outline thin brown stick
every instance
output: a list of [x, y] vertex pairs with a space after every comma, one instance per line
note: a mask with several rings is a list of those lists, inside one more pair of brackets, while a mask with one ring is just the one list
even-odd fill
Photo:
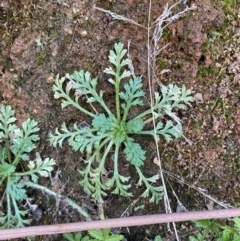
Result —
[[125, 227], [146, 225], [173, 222], [188, 221], [208, 219], [225, 218], [235, 217], [240, 216], [240, 208], [234, 208], [232, 209], [226, 209], [207, 211], [186, 212], [180, 213], [160, 214], [140, 216], [120, 218], [102, 220], [86, 222], [81, 222], [64, 224], [48, 225], [20, 228], [4, 230], [0, 230], [0, 240], [5, 240], [10, 239], [30, 236], [47, 235], [59, 234], [61, 233], [82, 231], [86, 230], [108, 228]]

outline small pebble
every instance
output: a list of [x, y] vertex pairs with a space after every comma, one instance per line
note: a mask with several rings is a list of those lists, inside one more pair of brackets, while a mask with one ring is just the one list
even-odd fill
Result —
[[82, 31], [81, 34], [82, 37], [86, 37], [87, 35], [87, 31]]

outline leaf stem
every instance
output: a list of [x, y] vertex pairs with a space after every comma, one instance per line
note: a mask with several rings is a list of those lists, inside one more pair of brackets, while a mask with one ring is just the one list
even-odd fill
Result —
[[121, 59], [119, 55], [117, 53], [117, 59], [116, 72], [115, 79], [116, 77], [115, 86], [115, 93], [116, 99], [115, 97], [116, 103], [116, 111], [117, 119], [119, 122], [121, 118], [120, 115], [120, 102], [119, 98], [120, 86], [120, 73], [121, 65], [120, 61]]
[[[8, 136], [9, 137], [8, 123], [5, 119], [5, 121], [3, 121], [4, 126], [3, 130], [5, 135], [6, 140], [5, 143], [6, 149], [7, 147], [8, 159], [9, 163], [11, 163], [11, 158], [12, 160], [11, 156], [11, 152], [10, 143]], [[3, 162], [4, 164], [4, 161]]]
[[129, 110], [131, 106], [132, 98], [128, 100], [126, 104], [126, 107], [124, 108], [124, 112], [122, 120], [123, 123], [125, 123], [129, 112]]
[[22, 139], [22, 145], [19, 149], [17, 155], [16, 155], [12, 164], [12, 165], [17, 166], [20, 160], [22, 153], [23, 155], [24, 149], [25, 138], [26, 139], [24, 136]]
[[59, 194], [56, 193], [44, 186], [42, 186], [38, 184], [28, 181], [23, 181], [24, 185], [40, 190], [50, 195], [55, 197], [56, 198], [61, 199], [69, 205], [76, 209], [77, 211], [87, 219], [87, 221], [91, 221], [91, 218], [89, 214], [82, 208], [76, 203], [69, 198], [63, 195]]
[[94, 118], [95, 116], [95, 114], [91, 113], [93, 112], [88, 111], [80, 106], [77, 102], [73, 101], [70, 96], [66, 95], [63, 91], [64, 95], [64, 98], [68, 100], [68, 102], [76, 108], [82, 112]]
[[82, 112], [92, 117], [96, 117], [94, 116], [96, 115], [86, 110], [79, 105], [77, 101], [78, 101], [78, 97], [75, 98], [75, 101], [73, 101], [69, 95], [64, 92], [63, 87], [63, 82], [65, 81], [65, 77], [64, 77], [59, 80], [59, 76], [57, 76], [57, 78], [55, 82], [54, 88], [53, 89], [55, 93], [55, 97], [56, 99], [60, 98], [64, 98], [65, 99], [63, 103], [62, 104], [63, 107], [62, 108], [66, 107], [68, 105], [72, 105]]
[[12, 215], [11, 208], [11, 204], [10, 195], [7, 191], [6, 193], [7, 207], [7, 218], [8, 222], [7, 220], [7, 225], [10, 225], [11, 221], [10, 222], [10, 218]]
[[94, 90], [94, 92], [92, 94], [95, 98], [100, 104], [103, 108], [108, 114], [110, 117], [112, 114], [112, 113], [108, 107], [105, 103], [103, 99], [101, 93], [99, 97], [99, 94], [97, 93], [98, 92]]
[[119, 172], [118, 171], [118, 160], [119, 156], [118, 156], [120, 145], [121, 144], [116, 144], [115, 148], [114, 159], [114, 174], [115, 176], [115, 172], [117, 176]]

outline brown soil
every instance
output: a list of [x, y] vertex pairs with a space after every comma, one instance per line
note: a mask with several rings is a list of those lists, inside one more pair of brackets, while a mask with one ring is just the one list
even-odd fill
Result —
[[[112, 19], [109, 15], [93, 9], [94, 5], [124, 16], [146, 26], [148, 19], [148, 0], [131, 1], [69, 0], [40, 1], [36, 0], [0, 0], [0, 32], [1, 36], [0, 83], [0, 96], [2, 104], [11, 104], [16, 111], [18, 124], [30, 117], [36, 119], [41, 129], [37, 150], [44, 157], [53, 157], [57, 163], [56, 171], [60, 168], [62, 175], [62, 184], [60, 191], [82, 205], [92, 214], [93, 218], [97, 218], [97, 207], [92, 199], [85, 194], [78, 184], [80, 176], [77, 170], [84, 166], [81, 154], [73, 151], [66, 145], [62, 148], [51, 148], [47, 136], [64, 122], [69, 125], [75, 122], [90, 121], [86, 117], [72, 108], [61, 109], [60, 101], [54, 99], [52, 87], [56, 73], [61, 75], [82, 69], [90, 71], [93, 75], [99, 77], [99, 89], [104, 89], [108, 106], [114, 105], [114, 91], [103, 71], [108, 65], [108, 54], [115, 42], [120, 41], [127, 47], [128, 40], [131, 40], [131, 53], [136, 74], [143, 76], [144, 88], [148, 93], [147, 68], [147, 34], [145, 29]], [[211, 2], [207, 0], [199, 1], [191, 0], [189, 5], [196, 3], [197, 9], [188, 13], [171, 24], [161, 40], [161, 45], [171, 44], [161, 52], [156, 71], [159, 81], [166, 83], [175, 83], [179, 86], [185, 85], [193, 90], [196, 100], [192, 108], [179, 113], [184, 127], [184, 133], [189, 142], [183, 138], [168, 144], [163, 141], [159, 144], [163, 168], [199, 188], [205, 189], [206, 194], [237, 207], [240, 201], [239, 192], [239, 165], [240, 123], [239, 119], [240, 109], [239, 99], [240, 69], [240, 23], [236, 16], [240, 15], [240, 10], [236, 5], [233, 11], [223, 11], [222, 1]], [[140, 215], [164, 212], [163, 205], [149, 204], [147, 199], [137, 199], [142, 191], [133, 187], [134, 196], [130, 198], [117, 197], [110, 193], [104, 204], [106, 218], [120, 217], [125, 210], [136, 200], [135, 204], [125, 215]], [[44, 194], [29, 190], [29, 194], [43, 210], [43, 217], [38, 221], [33, 221], [36, 225], [79, 221], [84, 220], [72, 209], [61, 204], [57, 208], [53, 199]], [[177, 202], [171, 191], [174, 190], [179, 199], [188, 210], [200, 210], [220, 207], [213, 205], [199, 193], [166, 174], [166, 178], [173, 211], [177, 209]], [[153, 240], [156, 234], [160, 234], [167, 240], [174, 240], [172, 233], [168, 231], [166, 225], [152, 226], [115, 230], [124, 234], [127, 240]], [[146, 174], [152, 175], [156, 173], [156, 166], [152, 161], [156, 155], [154, 141], [150, 138], [138, 139], [149, 155], [144, 168]], [[174, 0], [152, 1], [152, 22], [161, 14], [166, 3], [173, 4]], [[124, 162], [120, 169], [123, 173], [132, 177], [132, 187], [138, 181], [134, 170]], [[191, 224], [178, 225], [178, 230], [184, 241], [192, 231]], [[64, 240], [61, 235], [52, 237], [36, 237], [35, 240]], [[164, 68], [169, 68], [172, 72], [162, 75], [158, 74]], [[50, 181], [41, 180], [43, 184], [50, 187]], [[181, 4], [175, 11], [183, 9]]]

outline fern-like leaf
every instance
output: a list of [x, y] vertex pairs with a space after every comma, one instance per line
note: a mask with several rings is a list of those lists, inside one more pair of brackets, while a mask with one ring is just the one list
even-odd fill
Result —
[[133, 139], [131, 138], [127, 138], [127, 139], [124, 143], [125, 147], [124, 152], [126, 156], [126, 158], [130, 163], [136, 167], [139, 167], [143, 165], [143, 161], [144, 161], [146, 157], [145, 156], [145, 151], [142, 150], [141, 146], [137, 143], [133, 142]]
[[53, 167], [56, 163], [55, 164], [55, 160], [48, 158], [47, 158], [43, 160], [40, 158], [37, 159], [33, 161], [29, 161], [28, 168], [30, 169], [28, 172], [20, 174], [23, 175], [30, 175], [33, 182], [36, 183], [37, 183], [39, 177], [38, 176], [38, 175], [44, 177], [48, 177], [49, 175], [49, 173], [51, 173], [53, 169]]
[[17, 137], [12, 140], [13, 144], [11, 149], [13, 153], [15, 156], [14, 162], [12, 162], [16, 165], [20, 159], [25, 160], [23, 161], [29, 160], [29, 155], [26, 153], [30, 153], [35, 147], [35, 146], [34, 142], [38, 140], [39, 140], [39, 136], [35, 133], [40, 130], [37, 126], [37, 122], [34, 120], [29, 119], [22, 123], [22, 129], [17, 128], [14, 132], [14, 133]]
[[141, 90], [143, 83], [142, 85], [142, 81], [140, 77], [135, 77], [125, 84], [124, 85], [125, 92], [120, 92], [119, 94], [120, 98], [124, 100], [126, 103], [127, 104], [122, 104], [123, 109], [128, 108], [128, 109], [132, 106], [143, 105], [143, 101], [140, 98], [144, 96], [145, 94], [146, 93], [142, 90]]

